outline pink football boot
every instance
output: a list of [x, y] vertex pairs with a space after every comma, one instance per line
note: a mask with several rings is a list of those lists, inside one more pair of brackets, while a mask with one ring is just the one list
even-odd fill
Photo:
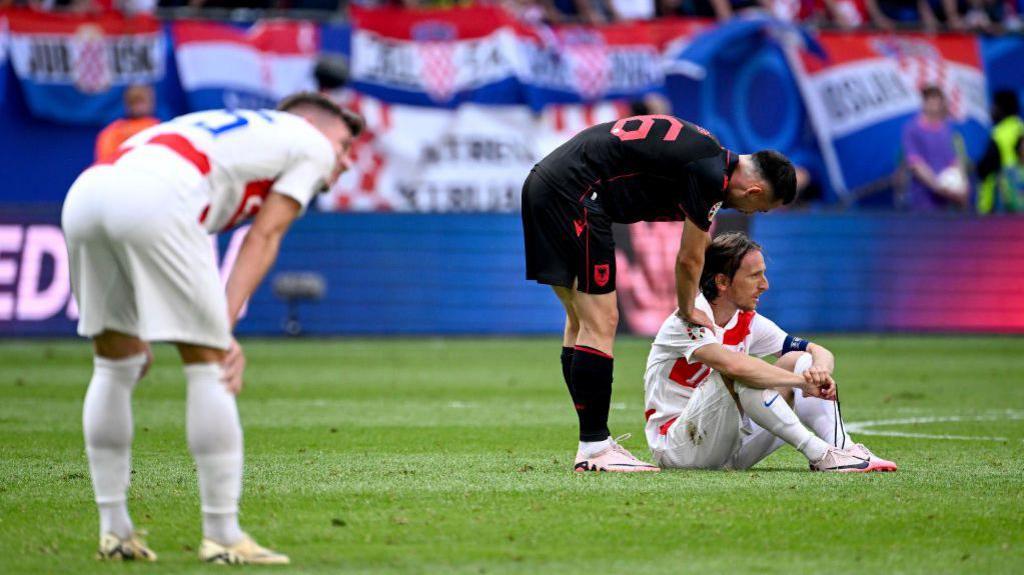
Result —
[[589, 457], [585, 457], [582, 452], [578, 452], [575, 460], [574, 471], [579, 472], [591, 471], [600, 472], [657, 472], [661, 470], [656, 466], [639, 460], [617, 442], [624, 441], [629, 438], [629, 433], [611, 441], [611, 445], [603, 450]]
[[872, 453], [867, 447], [859, 443], [847, 449], [851, 453], [860, 457], [868, 459], [872, 466], [872, 471], [897, 471], [897, 465], [893, 462], [881, 458]]
[[834, 472], [857, 472], [890, 471], [894, 470], [895, 466], [889, 462], [883, 462], [892, 467], [882, 465], [883, 461], [876, 458], [872, 459], [869, 455], [853, 449], [846, 450], [833, 447], [829, 447], [825, 454], [819, 461], [811, 463], [809, 468], [813, 471]]

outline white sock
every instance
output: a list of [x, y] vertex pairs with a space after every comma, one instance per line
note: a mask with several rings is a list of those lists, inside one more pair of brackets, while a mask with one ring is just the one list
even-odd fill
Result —
[[766, 430], [793, 446], [812, 462], [818, 461], [825, 455], [828, 445], [805, 428], [784, 398], [774, 389], [756, 389], [737, 383], [735, 388], [741, 404], [748, 417]]
[[815, 434], [829, 444], [845, 449], [853, 446], [854, 442], [846, 432], [845, 426], [838, 414], [838, 406], [836, 402], [813, 397], [804, 396], [800, 390], [796, 390], [794, 400], [794, 409], [800, 421], [813, 430]]
[[[819, 398], [804, 396], [801, 390], [796, 389], [794, 395], [794, 410], [801, 422], [812, 430], [814, 434], [830, 445], [845, 449], [855, 444], [846, 432], [845, 426], [839, 416], [837, 402], [830, 401]], [[794, 373], [801, 374], [813, 364], [810, 354], [805, 354], [796, 362]]]
[[100, 534], [112, 533], [120, 537], [129, 537], [134, 529], [128, 513], [126, 501], [130, 477], [130, 453], [133, 434], [133, 424], [131, 406], [132, 393], [147, 359], [145, 353], [117, 360], [94, 356], [94, 370], [85, 398], [83, 409], [83, 426], [86, 448], [96, 501], [99, 507], [100, 525]]
[[609, 447], [613, 440], [609, 437], [601, 441], [589, 442], [580, 441], [578, 449], [585, 457], [590, 457]]
[[216, 363], [186, 365], [184, 370], [188, 384], [186, 420], [188, 443], [197, 465], [203, 518], [204, 536], [224, 545], [230, 545], [242, 539], [243, 534], [238, 523], [238, 503], [241, 492], [243, 457], [242, 431], [235, 399], [222, 381], [222, 368]]

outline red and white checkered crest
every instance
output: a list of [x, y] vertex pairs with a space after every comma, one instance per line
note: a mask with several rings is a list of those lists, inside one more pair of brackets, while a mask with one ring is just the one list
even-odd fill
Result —
[[890, 38], [883, 42], [875, 42], [875, 49], [886, 55], [896, 59], [901, 74], [912, 89], [920, 90], [927, 86], [935, 86], [941, 89], [946, 97], [949, 112], [952, 117], [962, 121], [966, 114], [964, 97], [961, 87], [956, 83], [949, 72], [949, 66], [940, 51], [928, 41], [910, 38]]
[[612, 70], [607, 48], [601, 36], [594, 33], [575, 33], [564, 39], [564, 54], [568, 70], [574, 86], [586, 100], [594, 100], [605, 94], [608, 90], [611, 80]]
[[411, 31], [411, 36], [416, 42], [416, 48], [421, 61], [421, 77], [426, 91], [431, 98], [438, 102], [448, 102], [456, 92], [456, 77], [458, 71], [455, 62], [457, 43], [457, 30], [451, 23], [440, 21], [428, 21], [416, 24]]
[[425, 42], [417, 44], [417, 49], [422, 62], [422, 78], [425, 90], [432, 99], [439, 102], [446, 102], [450, 100], [455, 92], [457, 70], [454, 59], [456, 44], [453, 40], [446, 42]]
[[97, 93], [105, 91], [110, 87], [113, 77], [109, 51], [102, 29], [95, 25], [88, 24], [80, 26], [70, 43], [72, 63], [72, 70], [73, 80], [77, 88], [84, 93]]

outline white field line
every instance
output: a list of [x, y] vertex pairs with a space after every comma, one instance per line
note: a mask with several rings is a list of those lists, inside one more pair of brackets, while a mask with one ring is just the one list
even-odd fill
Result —
[[989, 441], [1006, 442], [1010, 440], [1006, 437], [990, 436], [969, 436], [942, 434], [931, 434], [886, 430], [871, 429], [880, 426], [928, 424], [932, 423], [990, 421], [1024, 420], [1024, 412], [1011, 410], [1006, 411], [980, 415], [914, 417], [846, 423], [846, 427], [849, 432], [868, 435], [930, 439], [961, 440]]

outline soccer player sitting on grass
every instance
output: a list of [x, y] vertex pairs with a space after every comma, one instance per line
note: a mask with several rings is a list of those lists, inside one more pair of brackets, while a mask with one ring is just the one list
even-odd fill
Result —
[[539, 162], [523, 184], [522, 206], [527, 278], [552, 287], [565, 310], [566, 318], [561, 357], [562, 373], [579, 422], [579, 441], [573, 469], [578, 472], [658, 472], [658, 467], [639, 460], [612, 438], [608, 425], [614, 367], [613, 350], [618, 322], [615, 246], [612, 223], [629, 224], [641, 221], [685, 221], [675, 262], [678, 315], [689, 322], [712, 329], [711, 319], [693, 306], [712, 220], [721, 208], [733, 208], [744, 213], [766, 212], [793, 201], [796, 195], [795, 171], [790, 161], [778, 152], [766, 150], [742, 156], [722, 147], [716, 138], [702, 127], [669, 115], [645, 115], [599, 124], [582, 131]]
[[[668, 317], [657, 334], [648, 359], [645, 377], [646, 436], [655, 461], [662, 467], [700, 469], [748, 469], [786, 443], [798, 449], [809, 461], [811, 470], [845, 472], [896, 471], [896, 464], [879, 458], [847, 435], [841, 416], [836, 385], [832, 377], [835, 357], [825, 347], [791, 336], [755, 311], [760, 297], [769, 287], [761, 247], [742, 233], [734, 232], [716, 236], [707, 249], [695, 308], [704, 311], [714, 321], [715, 331], [682, 320], [675, 312]], [[780, 356], [774, 366], [756, 357]]]

